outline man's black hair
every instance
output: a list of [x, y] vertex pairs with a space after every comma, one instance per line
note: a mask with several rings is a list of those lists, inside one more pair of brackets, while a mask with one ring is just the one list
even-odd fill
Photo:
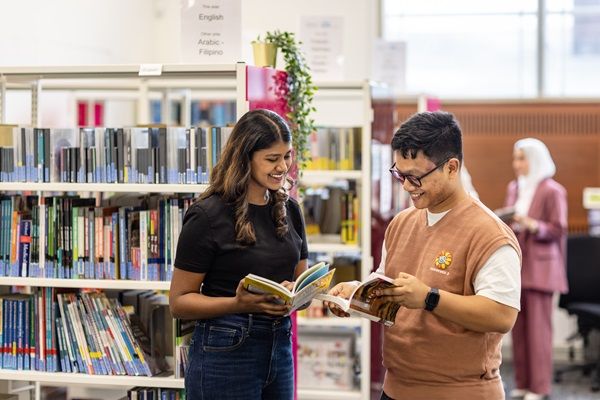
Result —
[[418, 151], [422, 151], [428, 159], [437, 164], [449, 158], [457, 158], [462, 163], [463, 156], [462, 149], [462, 133], [459, 124], [452, 113], [441, 111], [437, 111], [431, 112], [427, 111], [414, 114], [401, 125], [394, 135], [391, 144], [393, 151], [398, 150], [404, 158], [416, 158]]

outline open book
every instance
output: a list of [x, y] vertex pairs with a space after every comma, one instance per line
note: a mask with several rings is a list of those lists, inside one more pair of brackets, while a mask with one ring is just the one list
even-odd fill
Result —
[[502, 221], [508, 224], [508, 223], [512, 221], [515, 215], [515, 207], [513, 206], [508, 206], [510, 207], [506, 207], [495, 209], [494, 212]]
[[248, 274], [244, 279], [243, 283], [243, 287], [251, 292], [261, 294], [271, 294], [277, 296], [279, 303], [291, 305], [290, 313], [309, 302], [318, 294], [326, 293], [330, 285], [335, 269], [329, 270], [329, 264], [324, 262], [320, 262], [307, 269], [297, 278], [291, 291], [286, 288], [282, 285], [269, 279], [252, 274]]
[[373, 321], [382, 323], [387, 326], [394, 325], [397, 312], [401, 306], [398, 303], [384, 300], [383, 298], [375, 296], [374, 292], [378, 289], [390, 288], [395, 286], [392, 279], [376, 272], [373, 272], [354, 290], [349, 299], [345, 299], [341, 297], [324, 294], [316, 296], [317, 299], [334, 303], [345, 312], [369, 319]]

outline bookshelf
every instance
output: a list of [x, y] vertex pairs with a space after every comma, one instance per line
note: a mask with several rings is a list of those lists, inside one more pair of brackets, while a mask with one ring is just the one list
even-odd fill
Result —
[[[365, 81], [342, 81], [340, 82], [316, 82], [318, 89], [314, 98], [316, 126], [330, 128], [359, 128], [361, 132], [361, 145], [359, 150], [361, 157], [360, 169], [348, 170], [317, 170], [307, 169], [301, 174], [300, 183], [304, 187], [319, 186], [334, 186], [343, 181], [352, 182], [356, 185], [356, 191], [359, 201], [359, 241], [355, 244], [345, 244], [340, 242], [340, 235], [308, 235], [308, 250], [312, 253], [324, 253], [329, 256], [351, 254], [360, 255], [360, 280], [369, 275], [373, 265], [371, 253], [371, 127], [373, 116], [371, 101], [371, 85]], [[300, 400], [313, 399], [370, 399], [371, 373], [371, 322], [363, 318], [339, 318], [333, 316], [320, 318], [298, 317], [298, 328], [306, 328], [313, 332], [321, 332], [329, 334], [337, 331], [352, 332], [358, 343], [356, 347], [360, 357], [359, 365], [360, 375], [356, 386], [353, 390], [325, 389], [315, 385], [311, 387], [299, 387], [298, 396]], [[299, 343], [302, 344], [302, 332], [299, 332]]]
[[[173, 90], [182, 90], [186, 99], [191, 99], [191, 91], [203, 92], [205, 97], [226, 95], [224, 99], [236, 101], [236, 119], [250, 109], [246, 96], [247, 84], [246, 65], [242, 63], [227, 65], [145, 65], [58, 67], [0, 67], [0, 123], [6, 123], [6, 108], [7, 90], [31, 91], [31, 126], [43, 125], [39, 114], [41, 94], [43, 90], [71, 91], [75, 93], [86, 93], [94, 98], [107, 93], [125, 93], [138, 101], [136, 119], [139, 124], [149, 123], [149, 101], [156, 96], [156, 92], [163, 93]], [[185, 381], [169, 376], [124, 376], [1, 369], [0, 380], [33, 382], [29, 388], [36, 400], [41, 399], [41, 384], [82, 384], [90, 386], [109, 387], [121, 386], [125, 388], [136, 386], [182, 389]], [[206, 185], [191, 184], [75, 183], [0, 182], [0, 194], [15, 192], [33, 192], [40, 196], [59, 193], [199, 193], [206, 189]], [[91, 288], [121, 290], [141, 289], [146, 290], [169, 290], [169, 281], [149, 281], [94, 279], [73, 279], [10, 277], [0, 277], [0, 286], [6, 287], [13, 286], [62, 288]], [[189, 114], [189, 101], [185, 101], [188, 109], [182, 112]]]
[[[245, 63], [228, 65], [162, 65], [159, 75], [143, 75], [148, 68], [140, 65], [118, 66], [53, 67], [13, 68], [0, 67], [0, 123], [6, 123], [6, 93], [10, 90], [31, 91], [31, 126], [40, 125], [39, 104], [42, 90], [72, 91], [79, 98], [101, 98], [108, 95], [133, 99], [137, 102], [136, 121], [141, 124], [149, 122], [149, 101], [161, 95], [164, 102], [169, 91], [183, 91], [183, 115], [189, 115], [190, 99], [199, 97], [210, 98], [214, 96], [235, 101], [237, 119], [249, 109], [246, 90], [248, 84]], [[361, 278], [367, 276], [372, 268], [370, 229], [371, 123], [373, 116], [369, 83], [358, 82], [321, 82], [315, 100], [317, 125], [335, 128], [354, 127], [360, 128], [362, 133], [361, 148], [361, 170], [305, 171], [302, 177], [303, 185], [330, 185], [340, 181], [351, 181], [356, 183], [360, 207], [360, 228], [358, 244], [341, 244], [338, 238], [325, 235], [309, 237], [309, 251], [330, 254], [359, 254], [361, 259]], [[316, 319], [298, 318], [298, 326], [326, 330], [344, 329], [356, 332], [360, 357], [360, 382], [355, 390], [337, 390], [299, 389], [299, 399], [367, 399], [370, 392], [370, 322], [365, 319], [351, 318], [347, 319], [329, 318]], [[29, 371], [0, 370], [0, 380], [33, 382], [34, 399], [40, 399], [40, 383], [81, 384], [92, 386], [133, 386], [183, 388], [183, 379], [164, 377], [100, 376], [96, 375]], [[206, 185], [178, 184], [78, 183], [45, 183], [1, 182], [0, 192], [75, 193], [200, 193], [206, 189]], [[24, 286], [33, 287], [167, 290], [170, 282], [151, 281], [1, 277], [0, 286]]]

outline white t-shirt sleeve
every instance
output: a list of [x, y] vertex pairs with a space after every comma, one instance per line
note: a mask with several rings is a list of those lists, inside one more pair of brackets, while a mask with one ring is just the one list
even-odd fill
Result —
[[492, 254], [478, 273], [475, 279], [474, 286], [475, 293], [500, 303], [511, 307], [520, 310], [521, 277], [520, 262], [519, 256], [516, 250], [510, 245], [503, 245]]
[[385, 240], [384, 239], [382, 246], [381, 256], [381, 260], [376, 272], [381, 274], [385, 274], [385, 264], [387, 253], [385, 244]]

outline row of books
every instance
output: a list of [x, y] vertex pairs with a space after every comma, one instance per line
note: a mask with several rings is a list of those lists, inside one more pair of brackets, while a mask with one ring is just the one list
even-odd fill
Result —
[[189, 351], [195, 326], [195, 321], [191, 320], [175, 320], [175, 363], [174, 374], [175, 378], [184, 378], [186, 375], [189, 362]]
[[150, 281], [167, 281], [171, 279], [177, 242], [185, 213], [193, 201], [190, 196], [154, 196], [145, 198], [141, 206], [95, 206], [95, 199], [66, 196], [45, 197], [13, 195], [0, 197], [0, 276], [73, 279], [126, 279]]
[[0, 182], [66, 182], [89, 183], [150, 183], [173, 184], [207, 184], [212, 167], [219, 160], [221, 152], [231, 132], [232, 127], [162, 127], [54, 129], [21, 127], [4, 125], [0, 127]]
[[192, 337], [197, 320], [189, 320], [173, 319], [169, 308], [168, 294], [149, 290], [128, 290], [119, 293], [119, 299], [124, 308], [128, 313], [133, 332], [145, 355], [153, 376], [167, 371], [174, 371], [174, 378], [185, 378], [188, 366], [188, 355]]
[[177, 99], [171, 99], [169, 105], [170, 115], [166, 116], [167, 121], [163, 115], [162, 108], [164, 105], [164, 101], [156, 99], [150, 101], [150, 116], [152, 123], [157, 124], [162, 123], [166, 123], [170, 125], [198, 125], [202, 126], [209, 125], [214, 125], [223, 126], [234, 123], [237, 119], [235, 101], [199, 100], [193, 100], [191, 103], [191, 121], [183, 121], [182, 104], [181, 100]]
[[[124, 308], [128, 313], [133, 332], [145, 355], [152, 373], [154, 375], [173, 370], [175, 359], [175, 347], [178, 333], [179, 321], [173, 319], [170, 311], [168, 293], [149, 290], [127, 290], [119, 293], [119, 299]], [[193, 330], [195, 321], [191, 321]]]
[[136, 387], [128, 390], [126, 400], [185, 400], [186, 398], [185, 391], [178, 389], [151, 388]]
[[321, 127], [311, 134], [309, 138], [309, 152], [310, 160], [307, 164], [307, 169], [318, 170], [361, 170], [361, 136], [362, 130], [359, 128], [325, 128]]
[[102, 292], [59, 293], [53, 288], [34, 288], [32, 294], [9, 294], [1, 296], [0, 341], [2, 345], [2, 368], [7, 369], [111, 375], [151, 376], [151, 372], [140, 347], [132, 332], [128, 317], [118, 301], [108, 298]]
[[359, 239], [359, 200], [354, 188], [346, 189], [335, 187], [322, 187], [318, 188], [306, 188], [302, 202], [302, 206], [306, 223], [307, 235], [335, 234], [340, 235], [340, 242], [347, 244], [357, 244]]

